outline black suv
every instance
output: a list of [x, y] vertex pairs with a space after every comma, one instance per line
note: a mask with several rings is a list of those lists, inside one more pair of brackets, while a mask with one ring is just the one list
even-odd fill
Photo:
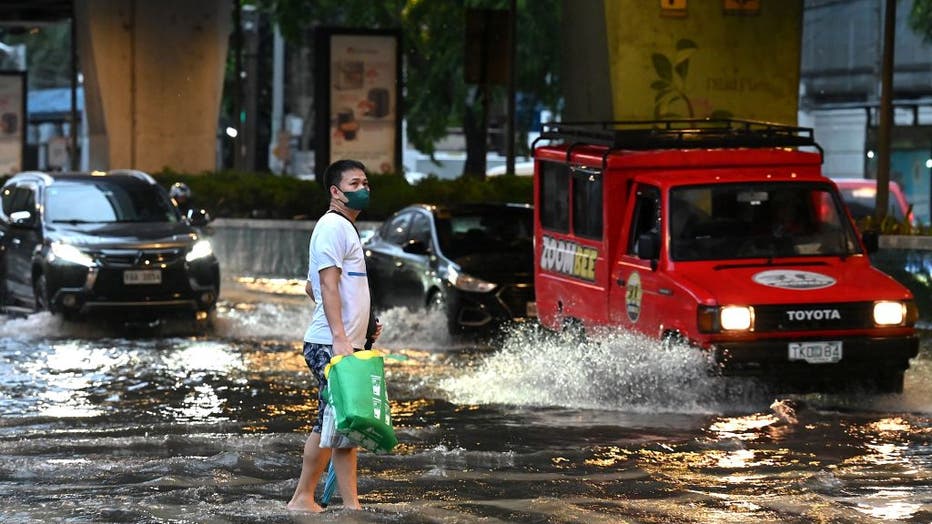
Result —
[[164, 189], [147, 173], [131, 170], [116, 170], [108, 172], [72, 173], [23, 172], [11, 177], [1, 188], [0, 238], [0, 302], [7, 310], [20, 312], [46, 310], [72, 318], [95, 314], [128, 319], [156, 319], [167, 316], [185, 316], [202, 321], [215, 306], [219, 292], [219, 265], [210, 245], [180, 214]]

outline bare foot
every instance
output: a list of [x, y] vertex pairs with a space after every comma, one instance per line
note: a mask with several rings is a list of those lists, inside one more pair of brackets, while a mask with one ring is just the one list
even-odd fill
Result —
[[346, 505], [342, 506], [346, 509], [351, 510], [362, 510], [362, 509], [361, 505], [357, 503], [358, 504], [352, 505]]
[[324, 511], [322, 507], [312, 500], [306, 502], [299, 500], [292, 499], [287, 505], [287, 509], [290, 511], [298, 511], [305, 512], [320, 513]]

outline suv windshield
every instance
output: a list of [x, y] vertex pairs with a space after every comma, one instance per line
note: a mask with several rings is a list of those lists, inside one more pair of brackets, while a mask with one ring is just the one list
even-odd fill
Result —
[[50, 222], [91, 223], [132, 222], [179, 222], [179, 217], [173, 205], [166, 195], [155, 186], [141, 183], [122, 183], [111, 180], [102, 179], [85, 182], [68, 181], [56, 182], [47, 189], [45, 213]]
[[449, 257], [453, 258], [476, 253], [523, 250], [529, 250], [532, 245], [533, 223], [533, 210], [529, 208], [513, 207], [488, 207], [490, 208], [443, 211], [438, 211], [436, 217], [436, 226], [438, 239], [441, 251]]
[[668, 217], [671, 259], [677, 261], [716, 260], [742, 258], [801, 256], [844, 256], [860, 252], [860, 246], [834, 191], [826, 184], [799, 184], [774, 183], [770, 184], [729, 184], [675, 188], [671, 190]]

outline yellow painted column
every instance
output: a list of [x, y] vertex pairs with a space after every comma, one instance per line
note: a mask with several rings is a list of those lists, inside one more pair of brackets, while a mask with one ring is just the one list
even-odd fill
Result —
[[227, 0], [162, 0], [158, 2], [143, 0], [75, 0], [75, 9], [78, 32], [78, 50], [84, 78], [90, 146], [91, 169], [132, 168], [155, 172], [167, 167], [184, 172], [198, 172], [216, 169], [216, 136], [228, 39], [231, 29], [231, 3]]
[[803, 0], [603, 0], [614, 118], [621, 120], [639, 119], [728, 117], [796, 124], [798, 99]]

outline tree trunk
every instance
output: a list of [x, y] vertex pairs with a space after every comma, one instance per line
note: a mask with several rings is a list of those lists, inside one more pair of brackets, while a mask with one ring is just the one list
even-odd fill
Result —
[[488, 129], [490, 92], [488, 85], [479, 85], [475, 90], [472, 102], [464, 112], [463, 129], [466, 146], [466, 160], [464, 166], [463, 176], [475, 177], [481, 179], [485, 179], [487, 153], [488, 149]]

